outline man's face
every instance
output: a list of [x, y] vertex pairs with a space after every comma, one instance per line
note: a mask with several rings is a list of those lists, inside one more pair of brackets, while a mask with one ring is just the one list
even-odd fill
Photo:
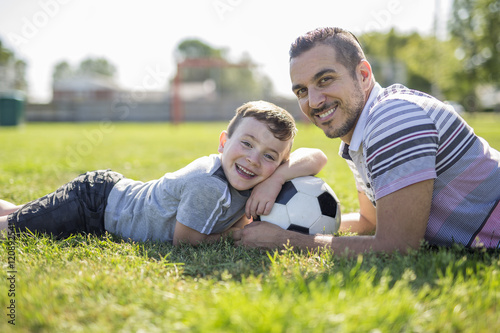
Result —
[[320, 44], [305, 52], [299, 56], [291, 59], [290, 64], [290, 72], [293, 91], [297, 97], [302, 112], [318, 127], [322, 129], [328, 138], [340, 138], [346, 142], [350, 142], [357, 120], [365, 104], [365, 93], [360, 85], [361, 71], [356, 71], [356, 78], [341, 64], [336, 59], [336, 51], [330, 46]]
[[291, 140], [282, 141], [274, 137], [273, 133], [269, 130], [266, 124], [251, 117], [247, 117], [242, 119], [230, 138], [227, 135], [226, 131], [221, 132], [219, 150], [222, 155], [222, 166], [225, 174], [230, 184], [236, 189], [241, 191], [251, 189], [259, 183], [271, 176], [284, 159], [288, 157], [291, 144]]

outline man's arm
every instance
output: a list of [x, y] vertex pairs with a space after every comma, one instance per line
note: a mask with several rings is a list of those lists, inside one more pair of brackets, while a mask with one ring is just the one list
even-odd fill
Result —
[[339, 231], [344, 232], [351, 232], [356, 233], [361, 235], [372, 234], [376, 229], [376, 210], [371, 202], [364, 192], [358, 191], [359, 208], [359, 213], [355, 213], [343, 214], [341, 219], [341, 223]]
[[268, 215], [283, 185], [286, 181], [297, 177], [313, 175], [317, 174], [326, 164], [328, 160], [326, 156], [321, 150], [314, 148], [298, 148], [291, 154], [289, 159], [279, 166], [271, 176], [253, 188], [251, 195], [246, 204], [246, 214], [248, 218], [260, 215]]
[[173, 241], [173, 245], [176, 246], [180, 244], [185, 243], [193, 245], [198, 245], [201, 243], [212, 243], [220, 240], [228, 235], [234, 231], [242, 228], [251, 221], [244, 216], [228, 229], [221, 233], [216, 233], [207, 235], [199, 232], [177, 221], [175, 227]]
[[241, 230], [235, 231], [233, 235], [237, 245], [272, 248], [280, 247], [286, 244], [303, 249], [314, 249], [326, 247], [331, 248], [335, 253], [340, 254], [348, 253], [352, 255], [372, 250], [377, 251], [391, 252], [397, 250], [405, 254], [408, 248], [417, 249], [424, 236], [430, 212], [433, 186], [433, 180], [427, 180], [406, 187], [384, 197], [377, 201], [376, 216], [376, 232], [374, 236], [356, 236], [334, 237], [330, 235], [307, 235], [285, 230], [266, 222], [253, 222]]

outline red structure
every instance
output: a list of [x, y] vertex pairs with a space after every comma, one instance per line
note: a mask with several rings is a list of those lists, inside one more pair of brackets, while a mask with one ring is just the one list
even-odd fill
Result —
[[188, 68], [232, 68], [230, 67], [239, 68], [249, 68], [253, 66], [248, 63], [236, 64], [232, 64], [221, 58], [189, 58], [177, 63], [177, 72], [175, 78], [174, 76], [171, 110], [171, 115], [172, 122], [176, 124], [181, 122], [183, 117], [182, 99], [180, 95], [180, 88], [182, 81], [182, 75], [183, 69]]

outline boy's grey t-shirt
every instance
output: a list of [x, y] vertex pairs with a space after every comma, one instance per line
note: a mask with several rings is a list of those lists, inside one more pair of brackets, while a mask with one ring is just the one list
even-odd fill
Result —
[[125, 178], [115, 185], [109, 195], [105, 212], [105, 230], [137, 241], [155, 240], [162, 241], [172, 241], [176, 222], [177, 221], [203, 234], [220, 233], [227, 229], [244, 215], [244, 208], [250, 191], [237, 191], [229, 184], [222, 169], [220, 155], [214, 154], [197, 159], [185, 167], [177, 171], [165, 174], [162, 178], [144, 183]]

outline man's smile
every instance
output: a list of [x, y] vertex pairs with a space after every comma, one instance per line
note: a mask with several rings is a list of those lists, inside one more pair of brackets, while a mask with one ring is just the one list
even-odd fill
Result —
[[330, 108], [326, 108], [326, 110], [319, 113], [316, 113], [314, 116], [318, 118], [322, 121], [327, 120], [334, 114], [338, 107], [338, 104], [335, 104], [334, 106]]

